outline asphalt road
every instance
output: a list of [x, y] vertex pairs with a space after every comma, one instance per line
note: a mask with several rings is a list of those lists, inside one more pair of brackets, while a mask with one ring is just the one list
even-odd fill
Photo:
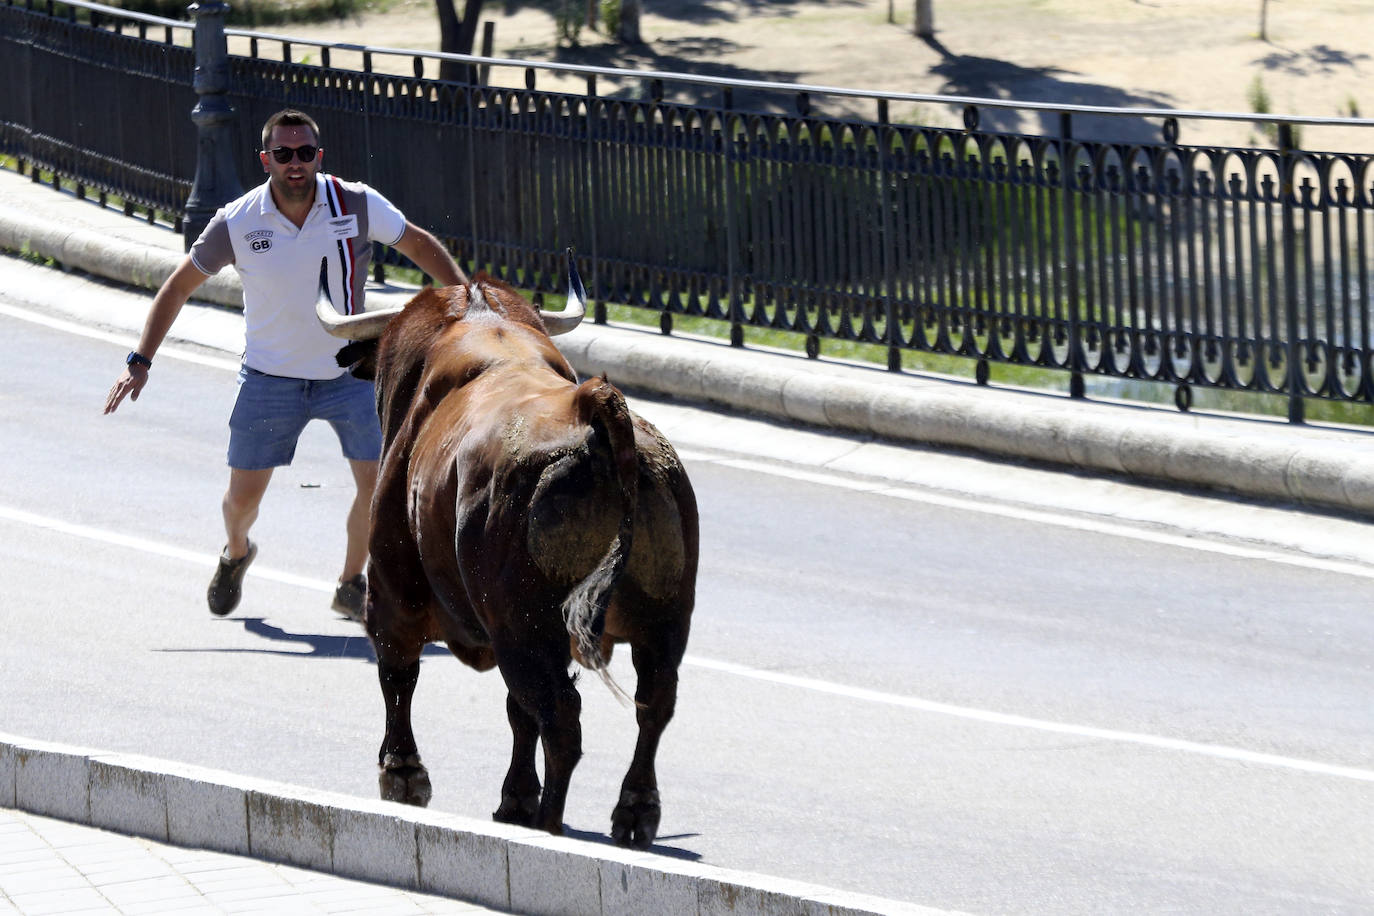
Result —
[[[701, 502], [703, 546], [697, 613], [676, 717], [659, 755], [664, 807], [660, 853], [973, 913], [1232, 912], [1368, 912], [1374, 909], [1374, 566], [1333, 567], [1292, 552], [1258, 551], [1157, 526], [1105, 525], [1082, 513], [1023, 511], [977, 495], [954, 501], [917, 487], [881, 488], [863, 477], [741, 457], [739, 435], [680, 442]], [[216, 620], [204, 608], [204, 590], [222, 539], [219, 506], [233, 373], [224, 354], [183, 349], [204, 362], [161, 358], [143, 398], [107, 418], [98, 413], [128, 342], [92, 339], [0, 313], [6, 348], [0, 395], [0, 732], [131, 752], [372, 797], [382, 710], [366, 638], [327, 609], [350, 492], [347, 471], [325, 426], [307, 432], [294, 466], [278, 472], [256, 531], [262, 550], [236, 614]], [[509, 748], [500, 678], [467, 670], [436, 645], [425, 658], [415, 705], [417, 736], [435, 782], [434, 808], [483, 817], [494, 808]], [[633, 741], [633, 717], [593, 678], [583, 679], [585, 756], [574, 778], [566, 819], [571, 834], [602, 840]], [[711, 426], [683, 420], [680, 406], [635, 402], [666, 429]], [[1036, 487], [1095, 487], [1074, 476], [1039, 473]], [[628, 658], [616, 658], [614, 673], [631, 685]], [[989, 464], [990, 478], [1024, 471]]]

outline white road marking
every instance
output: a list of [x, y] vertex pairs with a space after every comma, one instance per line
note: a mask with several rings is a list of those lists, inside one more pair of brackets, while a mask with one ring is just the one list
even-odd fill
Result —
[[1374, 783], [1374, 770], [1362, 769], [1159, 736], [1050, 721], [892, 694], [754, 668], [742, 665], [688, 655], [683, 664], [756, 680], [848, 698], [992, 724], [1115, 742], [1133, 744], [1233, 761], [1262, 765]]
[[[0, 302], [0, 314], [67, 333], [112, 343], [131, 348], [137, 345], [138, 338], [125, 333], [115, 332], [90, 327], [79, 323], [50, 316]], [[158, 347], [157, 357], [173, 359], [226, 370], [237, 373], [241, 367], [239, 361], [215, 357], [173, 347]]]
[[[866, 702], [886, 705], [991, 724], [1142, 746], [1215, 758], [1374, 783], [1374, 771], [1159, 736], [1051, 721], [915, 698], [765, 670], [724, 661], [688, 655], [683, 664], [749, 679]], [[182, 561], [209, 568], [217, 561], [215, 556], [120, 533], [77, 524], [1, 505], [0, 519]], [[333, 591], [333, 583], [253, 565], [248, 575], [326, 593]]]
[[[213, 570], [218, 561], [218, 555], [189, 550], [122, 533], [72, 523], [5, 506], [0, 506], [0, 519], [49, 530], [71, 536], [100, 542], [186, 562]], [[284, 584], [332, 594], [335, 588], [333, 583], [268, 568], [256, 563], [249, 568], [247, 575]]]
[[1170, 546], [1244, 559], [1276, 563], [1306, 569], [1374, 579], [1374, 567], [1352, 562], [1282, 552], [1271, 548], [1253, 547], [1198, 536], [1178, 534], [1125, 524], [1025, 507], [855, 479], [822, 471], [789, 467], [748, 458], [738, 458], [679, 448], [679, 453], [684, 459], [715, 464], [819, 485], [868, 493], [952, 509]]
[[[747, 458], [738, 458], [702, 450], [684, 448], [677, 451], [686, 460], [708, 463], [824, 486], [869, 493], [946, 508], [1177, 547], [1242, 559], [1270, 562], [1306, 569], [1374, 579], [1374, 568], [1357, 563], [1241, 545], [1200, 536], [1175, 534], [1148, 528], [996, 502], [963, 497], [853, 478], [830, 472], [788, 466]], [[97, 329], [0, 302], [0, 314], [85, 337], [131, 346], [136, 345], [136, 338]], [[164, 346], [157, 355], [237, 372], [240, 363]]]

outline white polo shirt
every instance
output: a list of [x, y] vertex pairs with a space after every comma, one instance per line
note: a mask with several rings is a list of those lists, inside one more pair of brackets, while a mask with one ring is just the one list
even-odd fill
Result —
[[345, 342], [324, 332], [315, 314], [322, 260], [326, 261], [326, 286], [335, 308], [346, 315], [361, 311], [373, 241], [393, 246], [405, 233], [405, 216], [383, 196], [366, 185], [321, 174], [316, 176], [316, 201], [299, 229], [275, 206], [268, 181], [218, 210], [189, 252], [194, 265], [209, 276], [232, 263], [243, 282], [245, 327], [245, 364], [265, 374], [315, 380], [336, 378], [344, 372], [335, 361], [335, 355]]

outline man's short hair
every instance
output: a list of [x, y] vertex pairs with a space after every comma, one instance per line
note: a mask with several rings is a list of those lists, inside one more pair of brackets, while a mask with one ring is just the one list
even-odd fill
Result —
[[320, 132], [317, 124], [310, 116], [300, 111], [292, 109], [286, 109], [276, 113], [267, 120], [262, 130], [261, 142], [263, 151], [268, 149], [273, 129], [278, 126], [304, 126], [310, 128], [314, 135], [316, 145], [320, 144]]

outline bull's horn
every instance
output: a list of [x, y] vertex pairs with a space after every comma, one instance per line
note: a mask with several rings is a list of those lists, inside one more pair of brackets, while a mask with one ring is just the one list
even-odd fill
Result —
[[405, 306], [392, 306], [372, 311], [366, 311], [353, 315], [342, 315], [334, 308], [328, 289], [327, 274], [328, 260], [323, 257], [321, 263], [319, 292], [316, 304], [317, 317], [326, 331], [333, 336], [353, 340], [370, 340], [379, 337], [388, 321], [402, 310]]
[[585, 315], [586, 292], [575, 266], [572, 248], [567, 248], [567, 257], [568, 293], [564, 310], [560, 312], [539, 311], [550, 337], [569, 332], [579, 325]]

